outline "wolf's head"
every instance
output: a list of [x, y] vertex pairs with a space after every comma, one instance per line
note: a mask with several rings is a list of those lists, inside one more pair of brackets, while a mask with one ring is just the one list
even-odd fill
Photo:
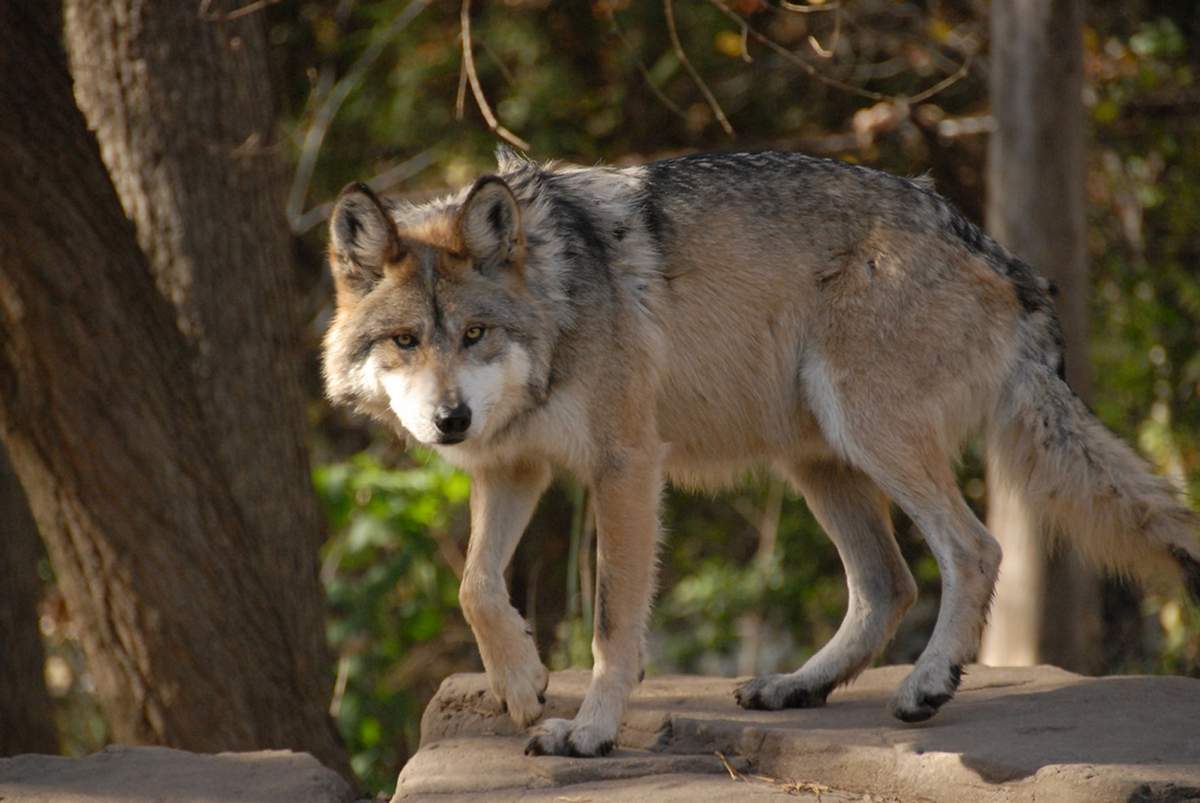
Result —
[[337, 294], [336, 312], [325, 341], [324, 364], [329, 397], [399, 425], [420, 443], [445, 445], [486, 441], [523, 409], [544, 385], [548, 370], [537, 341], [541, 329], [538, 305], [530, 299], [524, 278], [526, 247], [521, 208], [508, 185], [496, 176], [484, 176], [462, 197], [420, 209], [398, 209], [376, 197], [364, 184], [352, 184], [342, 191], [331, 218], [330, 258]]

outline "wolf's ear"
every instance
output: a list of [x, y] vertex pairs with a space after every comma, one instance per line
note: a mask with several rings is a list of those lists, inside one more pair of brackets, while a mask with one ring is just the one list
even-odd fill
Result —
[[381, 201], [367, 185], [357, 182], [346, 186], [337, 199], [330, 223], [331, 261], [335, 273], [346, 280], [356, 290], [366, 290], [382, 277], [384, 264], [398, 260], [402, 255], [402, 247], [393, 222], [388, 215]]
[[479, 178], [469, 192], [459, 212], [456, 225], [462, 243], [481, 271], [486, 272], [499, 266], [518, 263], [524, 244], [519, 206], [510, 188], [500, 177], [490, 175]]

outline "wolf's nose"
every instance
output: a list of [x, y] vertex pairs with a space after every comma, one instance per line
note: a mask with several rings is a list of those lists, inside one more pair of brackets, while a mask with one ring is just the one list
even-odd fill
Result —
[[435, 411], [434, 423], [439, 432], [446, 435], [456, 435], [464, 433], [469, 428], [471, 421], [471, 412], [469, 407], [461, 402], [454, 407], [442, 406]]

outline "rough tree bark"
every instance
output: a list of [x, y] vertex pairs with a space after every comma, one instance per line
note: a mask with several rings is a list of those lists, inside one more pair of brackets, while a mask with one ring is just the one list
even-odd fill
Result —
[[[0, 4], [0, 197], [0, 417], [0, 431], [24, 486], [72, 614], [81, 621], [85, 652], [116, 739], [207, 751], [272, 747], [306, 750], [349, 777], [346, 754], [327, 713], [330, 678], [315, 552], [320, 533], [307, 479], [290, 329], [286, 250], [273, 230], [280, 205], [262, 156], [266, 130], [229, 86], [203, 102], [218, 102], [175, 143], [159, 142], [164, 182], [198, 182], [208, 193], [182, 186], [176, 199], [123, 184], [127, 209], [166, 220], [156, 233], [131, 226], [73, 95], [58, 37], [35, 4]], [[147, 51], [178, 53], [194, 86], [251, 83], [243, 53], [229, 55], [236, 68], [223, 63], [219, 42], [202, 47], [182, 30], [154, 28], [142, 12], [119, 6], [123, 25], [179, 39], [140, 40], [140, 50], [121, 51], [132, 74], [160, 68], [147, 63]], [[256, 47], [252, 28], [214, 24], [229, 51]], [[178, 85], [148, 108], [156, 115], [194, 102]], [[198, 151], [188, 170], [174, 163], [175, 147]], [[80, 3], [68, 11], [78, 26], [86, 10]], [[244, 143], [257, 130], [259, 149]]]
[[39, 583], [35, 565], [40, 551], [39, 537], [20, 485], [3, 450], [0, 446], [0, 757], [26, 753], [58, 753], [58, 742], [52, 706], [44, 678], [44, 652], [38, 625]]
[[[192, 361], [202, 405], [222, 436], [212, 445], [229, 478], [240, 510], [251, 531], [273, 535], [257, 541], [263, 569], [278, 573], [283, 581], [315, 574], [314, 560], [324, 532], [309, 478], [298, 367], [304, 357], [298, 346], [289, 234], [284, 214], [281, 164], [272, 140], [274, 110], [260, 13], [223, 21], [225, 9], [241, 3], [153, 3], [142, 0], [67, 0], [65, 8], [66, 42], [77, 102], [99, 142], [104, 162], [162, 294], [175, 305], [179, 326], [196, 351]], [[320, 619], [320, 596], [297, 599], [293, 619], [309, 623]], [[279, 536], [311, 547], [279, 553]]]
[[[1083, 0], [994, 0], [991, 6], [991, 49], [990, 96], [996, 129], [989, 141], [987, 226], [997, 240], [1052, 279], [1060, 289], [1057, 304], [1066, 342], [1067, 378], [1074, 391], [1086, 399], [1090, 389], [1087, 343], [1088, 290], [1084, 209], [1084, 120], [1081, 100]], [[1069, 552], [1046, 555], [1047, 538], [1037, 530], [1021, 500], [993, 493], [989, 498], [988, 525], [1002, 544], [1005, 556], [980, 660], [993, 665], [1029, 665], [1049, 662], [1077, 671], [1094, 672], [1100, 670], [1102, 618], [1096, 575]]]

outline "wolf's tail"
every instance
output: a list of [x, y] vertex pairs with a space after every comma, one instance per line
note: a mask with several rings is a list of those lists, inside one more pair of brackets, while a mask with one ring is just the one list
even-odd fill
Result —
[[1100, 565], [1143, 578], [1162, 578], [1178, 571], [1193, 598], [1200, 602], [1200, 515], [1182, 502], [1168, 481], [1152, 473], [1146, 462], [1095, 418], [1052, 367], [1028, 356], [1018, 362], [1003, 391], [988, 431], [989, 482], [998, 482], [1025, 501], [1046, 526]]

